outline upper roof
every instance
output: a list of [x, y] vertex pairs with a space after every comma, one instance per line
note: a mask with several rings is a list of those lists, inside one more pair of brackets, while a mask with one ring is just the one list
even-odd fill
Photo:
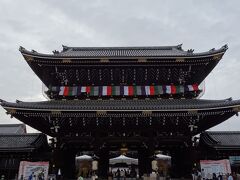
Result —
[[173, 46], [156, 46], [134, 47], [73, 47], [63, 46], [63, 50], [61, 52], [57, 51], [53, 51], [53, 54], [47, 54], [39, 53], [35, 50], [29, 51], [22, 47], [18, 48], [22, 54], [26, 54], [34, 56], [46, 57], [51, 58], [63, 57], [76, 58], [100, 58], [109, 57], [107, 58], [116, 57], [183, 57], [206, 56], [225, 52], [228, 48], [227, 44], [218, 49], [214, 49], [214, 48], [208, 51], [199, 53], [194, 53], [192, 48], [186, 51], [185, 52], [182, 48], [182, 43], [181, 45]]
[[0, 151], [14, 151], [18, 152], [25, 151], [23, 152], [30, 151], [31, 151], [40, 147], [44, 145], [47, 145], [47, 140], [46, 135], [45, 135], [41, 133], [35, 133], [33, 134], [1, 134], [0, 137]]
[[231, 99], [221, 100], [211, 100], [189, 99], [165, 99], [143, 100], [140, 99], [136, 100], [70, 100], [66, 101], [58, 100], [47, 101], [35, 102], [23, 102], [19, 101], [16, 103], [7, 102], [2, 100], [1, 104], [5, 109], [12, 108], [22, 110], [28, 110], [26, 109], [41, 111], [49, 110], [76, 111], [95, 111], [99, 110], [112, 111], [141, 111], [148, 110], [155, 111], [153, 110], [160, 111], [183, 111], [191, 109], [200, 110], [208, 110], [226, 108], [240, 108], [240, 100], [231, 101]]
[[201, 140], [205, 143], [210, 146], [218, 149], [235, 148], [240, 149], [240, 131], [208, 131], [202, 134], [201, 135]]
[[0, 135], [3, 134], [26, 134], [26, 125], [24, 124], [0, 124]]

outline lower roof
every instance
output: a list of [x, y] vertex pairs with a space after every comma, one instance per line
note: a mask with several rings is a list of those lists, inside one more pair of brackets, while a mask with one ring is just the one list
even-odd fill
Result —
[[24, 124], [0, 124], [0, 135], [3, 134], [25, 134], [26, 132], [26, 125]]
[[152, 100], [153, 99], [149, 100], [65, 100], [58, 100], [35, 102], [23, 102], [19, 101], [15, 103], [3, 101], [0, 102], [1, 106], [6, 109], [12, 108], [18, 110], [38, 110], [38, 111], [42, 110], [46, 111], [51, 110], [74, 111], [95, 111], [99, 110], [110, 111], [119, 111], [117, 110], [126, 111], [142, 111], [146, 110], [157, 111], [176, 111], [199, 110], [211, 110], [218, 109], [233, 108], [237, 111], [240, 111], [240, 100], [236, 100], [234, 101], [230, 99], [222, 100], [211, 100], [189, 99], [158, 99]]
[[240, 131], [207, 131], [203, 133], [202, 132], [200, 139], [200, 141], [209, 146], [218, 149], [236, 149], [240, 150]]
[[30, 134], [0, 134], [0, 152], [9, 152], [7, 151], [16, 152], [27, 152], [32, 151], [39, 148], [43, 146], [47, 146], [47, 136], [41, 133], [32, 133]]

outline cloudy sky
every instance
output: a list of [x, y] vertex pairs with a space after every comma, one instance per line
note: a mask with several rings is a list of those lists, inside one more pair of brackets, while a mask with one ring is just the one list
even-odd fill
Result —
[[[22, 100], [29, 101], [44, 100], [41, 92], [42, 88], [41, 82], [26, 63], [18, 50], [19, 46], [45, 53], [51, 53], [52, 50], [61, 50], [61, 45], [76, 46], [135, 46], [168, 45], [175, 45], [183, 43], [183, 49], [195, 49], [195, 52], [207, 51], [212, 48], [219, 48], [225, 44], [229, 44], [229, 49], [219, 64], [206, 79], [206, 92], [203, 98], [208, 99], [222, 99], [231, 97], [234, 99], [240, 99], [240, 26], [239, 22], [240, 16], [240, 4], [239, 0], [225, 1], [212, 0], [200, 1], [186, 1], [139, 0], [70, 0], [66, 1], [54, 0], [17, 1], [11, 0], [0, 0], [0, 98], [9, 101]], [[236, 116], [210, 130], [240, 130], [240, 118]], [[1, 108], [0, 113], [0, 123], [20, 123], [15, 119], [10, 119]], [[29, 129], [30, 132], [35, 130]]]

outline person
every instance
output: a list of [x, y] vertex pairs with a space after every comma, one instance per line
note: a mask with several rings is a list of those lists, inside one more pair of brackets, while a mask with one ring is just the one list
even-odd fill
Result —
[[120, 171], [118, 167], [116, 174], [117, 179], [120, 179]]
[[201, 171], [201, 180], [205, 180], [206, 178], [205, 173], [203, 168]]
[[82, 176], [79, 176], [77, 180], [84, 180]]
[[123, 169], [121, 169], [120, 174], [120, 178], [123, 179], [125, 178], [125, 171], [124, 173]]
[[28, 180], [33, 180], [34, 172], [32, 172], [30, 176], [29, 175]]
[[213, 173], [213, 178], [211, 179], [215, 180], [218, 180], [216, 173]]
[[233, 178], [231, 174], [231, 172], [228, 176], [228, 180], [233, 180]]
[[207, 173], [206, 179], [209, 180], [213, 179], [212, 178], [212, 175], [209, 173]]
[[20, 180], [24, 180], [23, 177], [23, 175], [21, 175]]
[[3, 175], [1, 175], [1, 180], [5, 180], [5, 176]]
[[223, 180], [223, 177], [221, 173], [219, 171], [218, 180]]

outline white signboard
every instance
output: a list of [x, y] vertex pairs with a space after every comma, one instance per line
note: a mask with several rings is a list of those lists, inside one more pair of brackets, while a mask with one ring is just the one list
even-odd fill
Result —
[[35, 162], [21, 161], [20, 164], [19, 169], [18, 180], [32, 180], [36, 179], [41, 180], [47, 180], [48, 175], [49, 163], [50, 162]]
[[221, 160], [200, 160], [201, 169], [204, 169], [205, 175], [210, 175], [208, 174], [212, 175], [213, 173], [217, 174], [220, 173], [224, 174], [231, 173], [231, 169], [229, 160], [228, 159], [225, 159]]

